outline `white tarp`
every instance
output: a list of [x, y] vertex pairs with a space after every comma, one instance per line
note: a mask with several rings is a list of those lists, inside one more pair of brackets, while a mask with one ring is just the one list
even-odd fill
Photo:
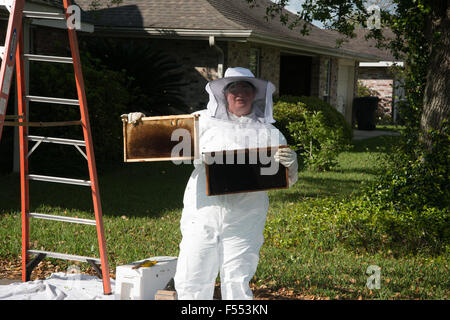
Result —
[[[13, 283], [9, 285], [0, 285], [0, 300], [114, 300], [114, 294], [108, 295], [103, 295], [103, 285], [102, 280], [97, 277], [84, 274], [68, 274], [60, 272], [53, 274], [45, 280], [37, 280], [26, 282]], [[111, 288], [113, 292], [115, 283], [114, 279], [111, 279]]]

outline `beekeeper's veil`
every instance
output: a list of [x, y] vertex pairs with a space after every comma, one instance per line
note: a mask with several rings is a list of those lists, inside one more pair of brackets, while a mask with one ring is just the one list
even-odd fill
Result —
[[252, 72], [245, 68], [238, 67], [227, 69], [223, 78], [209, 82], [206, 86], [206, 90], [209, 95], [209, 100], [207, 108], [211, 117], [228, 120], [227, 101], [224, 93], [224, 89], [229, 83], [240, 81], [246, 81], [251, 83], [256, 89], [256, 93], [252, 109], [259, 121], [263, 123], [274, 123], [273, 114], [273, 103], [272, 96], [275, 90], [275, 86], [269, 81], [255, 78]]

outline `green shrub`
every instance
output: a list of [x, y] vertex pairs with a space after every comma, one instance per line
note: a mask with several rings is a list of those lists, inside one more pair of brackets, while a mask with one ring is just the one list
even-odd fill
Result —
[[449, 171], [448, 158], [450, 144], [448, 122], [444, 122], [442, 132], [433, 132], [433, 153], [423, 150], [416, 150], [416, 158], [412, 158], [405, 153], [397, 150], [386, 157], [386, 171], [378, 177], [377, 181], [365, 189], [362, 196], [351, 201], [341, 203], [336, 207], [337, 219], [337, 224], [340, 228], [340, 238], [350, 244], [372, 249], [379, 249], [385, 247], [400, 252], [416, 253], [422, 251], [433, 253], [440, 253], [447, 249], [450, 243], [450, 186], [448, 182]]
[[[126, 87], [127, 77], [121, 72], [113, 71], [104, 66], [99, 60], [94, 58], [85, 51], [80, 51], [81, 57], [86, 96], [88, 105], [90, 123], [93, 137], [95, 156], [98, 161], [109, 161], [113, 159], [119, 159], [123, 156], [122, 127], [120, 115], [127, 112], [130, 97]], [[77, 99], [76, 89], [72, 65], [66, 65], [46, 63], [32, 63], [30, 67], [30, 94], [33, 95], [66, 98]], [[30, 103], [30, 121], [63, 121], [80, 119], [80, 111], [78, 106], [66, 106], [37, 103]], [[71, 126], [69, 127], [34, 128], [34, 134], [56, 137], [76, 139], [83, 139], [81, 126]], [[62, 156], [60, 148], [54, 146], [48, 155], [49, 157]]]
[[299, 101], [305, 103], [308, 110], [313, 111], [319, 111], [323, 112], [324, 116], [324, 121], [323, 123], [327, 126], [336, 130], [342, 131], [342, 144], [350, 144], [353, 137], [353, 131], [350, 125], [346, 121], [343, 115], [334, 107], [328, 103], [316, 97], [311, 97], [303, 96], [299, 98]]
[[358, 81], [357, 84], [357, 96], [359, 97], [374, 96], [378, 96], [380, 95], [379, 92], [364, 85], [362, 81]]
[[[367, 188], [367, 194], [343, 199], [324, 198], [299, 202], [289, 208], [289, 214], [284, 216], [275, 216], [268, 220], [264, 233], [267, 244], [286, 249], [297, 247], [314, 245], [325, 250], [333, 250], [336, 246], [336, 242], [340, 242], [353, 251], [373, 253], [383, 252], [398, 256], [424, 254], [439, 255], [449, 249], [450, 231], [449, 209], [424, 206], [420, 208], [405, 208], [400, 201], [383, 201], [375, 195], [370, 194], [371, 188]], [[314, 239], [314, 243], [307, 243]]]
[[96, 38], [86, 37], [82, 43], [82, 46], [95, 57], [99, 59], [108, 69], [120, 72], [124, 72], [128, 79], [127, 89], [131, 94], [131, 111], [141, 111], [147, 114], [161, 115], [162, 114], [173, 114], [174, 109], [180, 111], [187, 112], [187, 106], [183, 100], [182, 87], [188, 85], [184, 80], [183, 66], [176, 61], [171, 55], [146, 41], [126, 39]]
[[274, 109], [274, 117], [277, 122], [276, 124], [279, 129], [285, 136], [289, 144], [297, 148], [299, 156], [300, 164], [314, 170], [328, 170], [337, 164], [336, 159], [339, 153], [347, 149], [352, 140], [352, 130], [349, 124], [347, 124], [343, 116], [333, 107], [329, 104], [315, 97], [305, 97], [283, 96], [275, 100]]
[[304, 115], [306, 107], [303, 103], [299, 102], [291, 102], [279, 101], [274, 103], [274, 118], [276, 121], [275, 125], [283, 134], [286, 138], [289, 145], [296, 145], [296, 140], [291, 134], [288, 127], [291, 123], [302, 122], [304, 121]]
[[337, 204], [335, 210], [335, 220], [338, 239], [352, 247], [363, 248], [370, 252], [387, 251], [389, 250], [395, 254], [399, 255], [424, 252], [434, 254], [442, 253], [449, 244], [449, 225], [450, 221], [448, 208], [441, 209], [433, 207], [424, 206], [420, 208], [406, 208], [401, 201], [385, 202], [372, 196], [364, 195], [349, 201], [343, 201]]

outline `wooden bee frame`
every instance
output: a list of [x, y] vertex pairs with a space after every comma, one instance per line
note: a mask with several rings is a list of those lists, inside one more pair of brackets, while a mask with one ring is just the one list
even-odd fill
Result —
[[[198, 119], [199, 115], [175, 115], [171, 116], [142, 117], [137, 124], [129, 124], [126, 117], [122, 117], [123, 125], [124, 151], [124, 162], [170, 161], [181, 160], [192, 160], [197, 159], [199, 154], [198, 147], [198, 134], [199, 130], [198, 123]], [[190, 154], [178, 156], [172, 156], [172, 151], [175, 146], [180, 143], [180, 140], [172, 141], [172, 133], [177, 129], [184, 129], [188, 131], [190, 135]]]
[[[206, 161], [205, 165], [206, 173], [206, 191], [208, 196], [248, 192], [252, 192], [275, 189], [286, 189], [289, 187], [288, 180], [288, 169], [280, 163], [276, 174], [270, 175], [261, 175], [261, 168], [268, 167], [268, 165], [263, 165], [260, 160], [259, 155], [261, 151], [272, 157], [279, 148], [284, 148], [288, 146], [281, 146], [277, 147], [232, 150], [227, 152], [234, 153], [234, 164], [227, 164], [226, 160], [228, 156], [224, 152], [212, 152], [204, 153]], [[208, 160], [215, 156], [219, 153], [222, 158], [222, 164], [218, 163], [208, 164], [213, 160]], [[245, 164], [237, 164], [238, 153], [245, 158]], [[252, 153], [256, 158], [256, 163], [251, 164], [249, 160]]]

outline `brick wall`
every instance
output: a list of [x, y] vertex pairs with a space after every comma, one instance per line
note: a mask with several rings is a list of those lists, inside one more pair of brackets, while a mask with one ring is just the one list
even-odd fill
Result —
[[[176, 40], [154, 39], [144, 39], [143, 41], [150, 41], [155, 47], [171, 56], [177, 63], [181, 65], [181, 69], [184, 75], [183, 80], [186, 84], [180, 89], [186, 104], [190, 107], [192, 111], [205, 108], [208, 102], [209, 98], [204, 88], [208, 82], [219, 77], [217, 68], [220, 61], [220, 53], [214, 48], [210, 47], [208, 40]], [[224, 61], [226, 61], [227, 51], [227, 43], [223, 42], [217, 42], [217, 44], [222, 50], [224, 54]]]
[[359, 67], [358, 74], [358, 80], [362, 85], [366, 86], [375, 91], [377, 96], [381, 99], [379, 105], [377, 112], [377, 117], [381, 118], [385, 117], [389, 118], [392, 117], [393, 97], [393, 90], [394, 78], [395, 78], [388, 68], [382, 67]]
[[393, 84], [394, 80], [390, 79], [375, 79], [371, 80], [359, 80], [363, 85], [368, 87], [376, 91], [376, 95], [380, 98], [379, 106], [377, 112], [377, 116], [380, 117], [387, 116], [392, 117], [393, 88]]
[[227, 67], [239, 67], [250, 68], [250, 48], [259, 48], [261, 53], [260, 58], [260, 78], [271, 81], [278, 90], [280, 79], [280, 49], [275, 47], [254, 44], [246, 42], [245, 43], [239, 42], [228, 42], [228, 56]]
[[[205, 108], [209, 98], [205, 90], [206, 84], [210, 81], [218, 78], [217, 68], [220, 61], [219, 57], [219, 53], [216, 49], [209, 46], [208, 40], [187, 40], [147, 38], [136, 38], [132, 41], [140, 42], [144, 42], [148, 43], [156, 49], [162, 51], [173, 59], [180, 66], [180, 70], [184, 75], [183, 79], [184, 85], [179, 88], [183, 99], [187, 106], [193, 111]], [[221, 48], [224, 53], [224, 58], [226, 62], [227, 47], [227, 43], [223, 42], [217, 42], [217, 45]]]
[[[311, 95], [316, 96], [326, 101], [326, 93], [327, 81], [329, 81], [328, 96], [328, 102], [333, 105], [336, 101], [337, 87], [337, 60], [328, 56], [317, 56], [313, 60], [317, 60], [318, 64], [317, 69], [312, 71], [312, 75], [313, 79], [312, 84], [312, 88], [317, 87], [317, 92], [312, 90]], [[330, 65], [331, 66], [327, 66], [327, 60]], [[328, 68], [330, 68], [330, 72], [328, 75]], [[314, 74], [317, 72], [317, 75]], [[313, 65], [314, 68], [314, 62]]]
[[[67, 30], [63, 29], [59, 29], [41, 26], [37, 26], [31, 25], [31, 37], [32, 39], [31, 52], [35, 54], [50, 55], [57, 55], [61, 56], [65, 55], [70, 52], [70, 48], [68, 40], [68, 35]], [[0, 31], [1, 45], [4, 45], [4, 40], [6, 36], [7, 28], [7, 20], [0, 20]]]
[[330, 94], [329, 103], [334, 106], [336, 107], [337, 101], [337, 92], [338, 72], [338, 58], [336, 58], [332, 57], [330, 60], [331, 64], [330, 79]]
[[32, 53], [37, 54], [45, 55], [62, 56], [70, 56], [70, 47], [68, 39], [68, 35], [67, 30], [45, 27], [32, 27], [31, 31], [32, 35], [32, 45], [31, 49]]
[[[240, 66], [249, 68], [250, 48], [259, 48], [261, 51], [261, 78], [271, 81], [278, 89], [280, 81], [280, 56], [283, 51], [279, 48], [263, 45], [258, 45], [250, 43], [234, 42], [229, 42], [228, 51], [228, 66], [233, 67]], [[326, 61], [330, 59], [331, 66], [330, 75], [329, 102], [334, 106], [336, 102], [337, 90], [337, 82], [338, 62], [336, 58], [331, 58], [327, 56], [312, 56], [311, 81], [311, 96], [316, 96], [325, 100], [324, 94], [326, 87], [327, 78]]]
[[[157, 48], [173, 58], [181, 67], [186, 85], [180, 88], [184, 100], [192, 111], [205, 108], [209, 98], [205, 90], [206, 82], [219, 78], [217, 68], [220, 61], [220, 52], [215, 48], [210, 47], [208, 40], [192, 40], [145, 38], [135, 38], [134, 41], [144, 41], [149, 42]], [[217, 45], [222, 49], [224, 61], [223, 72], [229, 67], [244, 67], [249, 68], [251, 47], [260, 49], [260, 77], [270, 81], [278, 88], [280, 81], [280, 55], [282, 50], [276, 47], [245, 42], [231, 42], [217, 41]], [[66, 55], [70, 53], [66, 31], [50, 28], [40, 27], [33, 29], [33, 52], [37, 54]], [[324, 93], [326, 85], [326, 61], [330, 57], [322, 56], [315, 56], [312, 60], [311, 87], [311, 95], [324, 99]], [[337, 58], [330, 58], [331, 70], [330, 76], [329, 101], [332, 105], [336, 105], [337, 85]], [[93, 35], [81, 34], [81, 37]]]
[[[156, 48], [174, 59], [177, 64], [181, 65], [181, 71], [183, 72], [185, 85], [180, 88], [181, 93], [186, 104], [190, 107], [192, 111], [205, 108], [208, 101], [208, 96], [205, 90], [207, 82], [218, 78], [217, 68], [220, 60], [219, 53], [215, 48], [210, 48], [208, 40], [173, 40], [149, 38], [145, 39], [141, 38], [136, 38], [132, 41], [144, 41], [149, 42]], [[67, 36], [67, 31], [50, 28], [41, 27], [37, 28], [33, 28], [33, 53], [37, 54], [52, 55], [59, 55], [63, 56], [70, 55], [70, 49]], [[224, 59], [226, 62], [227, 52], [227, 43], [218, 41], [217, 45], [221, 48], [224, 53]], [[88, 34], [79, 34], [80, 38], [93, 36]]]
[[359, 67], [359, 75], [358, 79], [370, 80], [373, 79], [392, 79], [395, 77], [389, 72], [388, 68], [384, 67]]

